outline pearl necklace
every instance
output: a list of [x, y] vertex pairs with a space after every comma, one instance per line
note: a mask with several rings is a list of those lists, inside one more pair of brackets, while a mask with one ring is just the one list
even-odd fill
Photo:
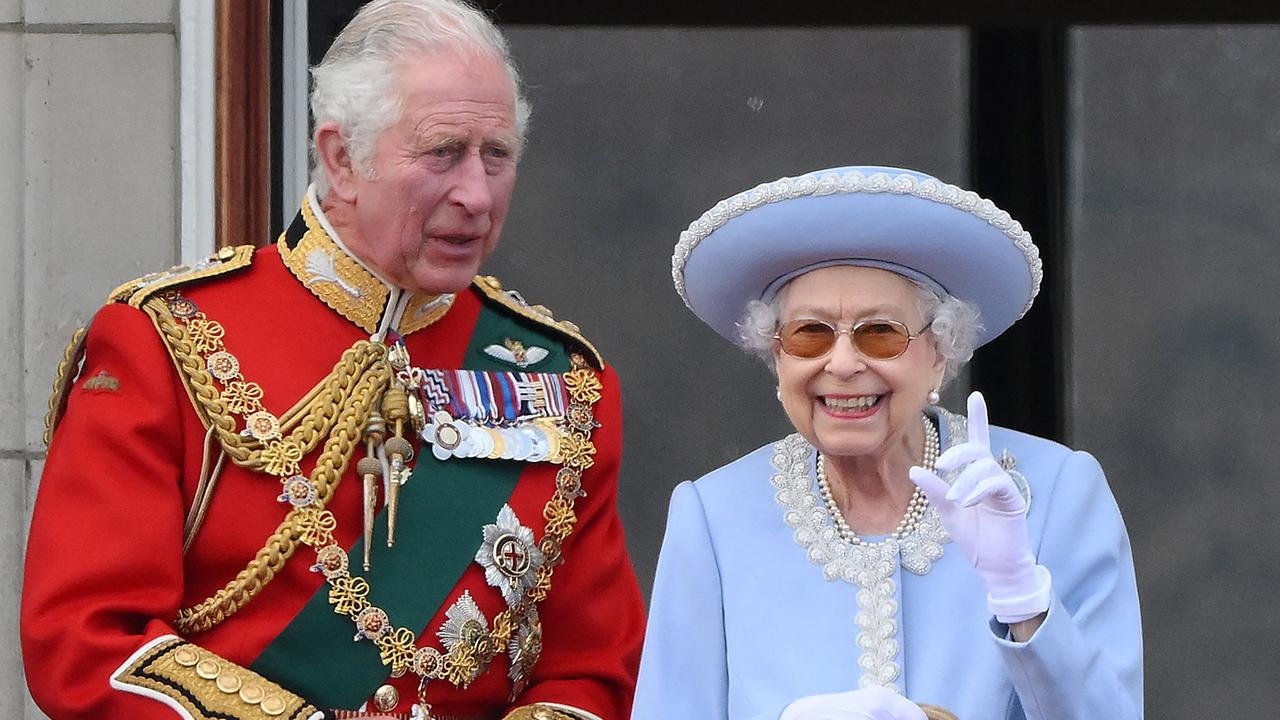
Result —
[[[816, 464], [816, 471], [819, 489], [827, 510], [840, 537], [853, 545], [873, 545], [879, 543], [867, 543], [852, 530], [839, 510], [834, 499], [828, 479], [822, 454], [818, 453]], [[888, 539], [899, 541], [913, 532], [918, 526], [928, 506], [928, 501], [922, 490], [917, 487], [910, 500], [903, 518]], [[940, 447], [940, 439], [937, 428], [927, 416], [921, 415], [925, 436], [923, 455], [921, 466], [931, 471], [934, 470]]]

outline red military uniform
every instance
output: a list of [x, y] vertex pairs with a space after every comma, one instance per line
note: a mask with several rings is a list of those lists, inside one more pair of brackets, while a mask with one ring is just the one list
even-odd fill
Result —
[[[615, 377], [574, 329], [484, 277], [454, 297], [406, 296], [351, 257], [309, 203], [276, 247], [227, 250], [197, 268], [150, 276], [118, 289], [69, 358], [65, 393], [51, 412], [52, 439], [31, 527], [22, 612], [22, 637], [27, 679], [37, 703], [53, 718], [308, 718], [333, 709], [409, 714], [421, 697], [432, 718], [623, 718], [630, 709], [644, 614], [614, 503], [621, 439], [620, 401]], [[366, 507], [375, 510], [371, 566], [364, 570]], [[396, 523], [396, 543], [387, 548], [387, 521]], [[386, 507], [395, 489], [397, 512]]]

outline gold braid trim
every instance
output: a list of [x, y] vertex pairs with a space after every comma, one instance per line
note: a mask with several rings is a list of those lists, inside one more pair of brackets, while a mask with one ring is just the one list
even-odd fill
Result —
[[[198, 605], [178, 612], [175, 627], [184, 634], [202, 632], [218, 624], [249, 602], [275, 575], [297, 548], [298, 541], [309, 542], [318, 533], [334, 527], [334, 516], [325, 507], [341, 481], [351, 457], [362, 439], [363, 430], [374, 404], [387, 387], [391, 374], [390, 366], [381, 357], [361, 373], [356, 386], [341, 406], [337, 421], [310, 476], [317, 495], [314, 504], [304, 507], [292, 507], [283, 521], [248, 566], [223, 588]], [[362, 340], [357, 346], [364, 344], [377, 348], [382, 347]]]
[[191, 283], [205, 280], [241, 270], [251, 265], [256, 248], [252, 244], [221, 248], [217, 253], [192, 265], [176, 266], [167, 270], [150, 274], [119, 286], [110, 293], [109, 300], [113, 302], [126, 302], [134, 307], [140, 307], [154, 295]]
[[595, 347], [584, 337], [576, 324], [563, 320], [555, 320], [551, 311], [543, 305], [527, 305], [508, 294], [496, 276], [477, 276], [473, 277], [473, 285], [487, 297], [510, 311], [547, 329], [562, 337], [567, 338], [587, 353], [593, 367], [600, 370], [604, 368], [603, 357]]
[[[238, 465], [254, 471], [264, 471], [270, 458], [265, 459], [262, 444], [237, 432], [237, 423], [218, 389], [186, 326], [175, 319], [165, 298], [157, 297], [147, 301], [143, 308], [152, 318], [164, 339], [194, 406], [206, 427], [213, 427], [225, 452]], [[303, 457], [313, 451], [334, 425], [343, 402], [351, 396], [353, 387], [368, 370], [385, 357], [385, 346], [362, 339], [346, 351], [329, 375], [298, 404], [287, 412], [281, 422], [281, 433], [288, 432], [281, 442], [297, 447]]]
[[563, 708], [540, 704], [518, 707], [504, 716], [503, 720], [585, 720], [585, 716], [573, 713]]
[[86, 327], [80, 327], [74, 333], [64, 352], [63, 357], [56, 370], [52, 393], [49, 400], [45, 423], [46, 428], [42, 439], [46, 447], [50, 443], [54, 432], [65, 411], [69, 392], [80, 372], [82, 362], [85, 352], [84, 342], [86, 334]]
[[[195, 606], [179, 611], [174, 626], [184, 634], [203, 632], [219, 624], [250, 601], [272, 579], [297, 549], [297, 543], [333, 515], [324, 510], [362, 437], [363, 428], [374, 402], [386, 390], [391, 374], [383, 345], [361, 340], [345, 352], [328, 377], [286, 415], [285, 427], [296, 425], [288, 438], [307, 455], [327, 436], [327, 442], [309, 478], [317, 493], [317, 503], [307, 508], [292, 508], [246, 568], [215, 594]], [[236, 421], [227, 408], [186, 327], [172, 316], [166, 298], [154, 297], [143, 305], [163, 336], [197, 412], [218, 437], [222, 448], [235, 463], [257, 472], [265, 468], [262, 444], [238, 434]]]
[[[304, 288], [330, 308], [368, 333], [375, 333], [386, 308], [390, 292], [388, 285], [336, 242], [324, 229], [324, 224], [317, 215], [323, 209], [313, 206], [309, 195], [303, 199], [300, 210], [306, 229], [293, 248], [285, 240], [286, 233], [281, 234], [277, 247], [284, 264]], [[440, 295], [413, 294], [400, 321], [399, 334], [406, 336], [435, 322], [447, 313], [453, 302], [454, 294]]]
[[231, 662], [205, 649], [177, 638], [171, 636], [158, 639], [112, 677], [112, 683], [119, 689], [152, 697], [163, 696], [180, 706], [195, 720], [221, 720], [232, 717], [242, 720], [306, 720], [320, 711], [300, 697], [248, 669]]

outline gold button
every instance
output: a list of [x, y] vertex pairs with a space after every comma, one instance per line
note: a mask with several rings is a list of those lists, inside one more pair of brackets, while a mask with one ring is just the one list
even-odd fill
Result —
[[532, 713], [532, 717], [536, 720], [555, 720], [556, 716], [554, 713], [544, 708], [535, 708]]
[[221, 671], [220, 665], [215, 661], [208, 658], [197, 663], [195, 669], [198, 676], [208, 680], [217, 678]]
[[225, 693], [235, 693], [241, 688], [242, 682], [239, 676], [229, 672], [220, 674], [215, 683], [218, 689]]
[[219, 250], [217, 254], [218, 259], [225, 261], [230, 260], [235, 254], [234, 248], [230, 247], [224, 247]]
[[255, 684], [243, 685], [239, 692], [240, 699], [244, 702], [251, 705], [255, 705], [261, 702], [265, 695], [265, 690], [260, 686]]
[[277, 716], [283, 714], [286, 708], [286, 704], [284, 699], [277, 695], [271, 695], [266, 697], [261, 701], [260, 706], [263, 712], [271, 716]]
[[183, 667], [193, 667], [199, 662], [199, 654], [192, 648], [188, 646], [184, 646], [177, 649], [174, 654], [174, 661], [179, 665]]
[[391, 711], [399, 704], [399, 696], [398, 691], [393, 685], [381, 685], [375, 692], [373, 696], [374, 703], [378, 710], [385, 712]]

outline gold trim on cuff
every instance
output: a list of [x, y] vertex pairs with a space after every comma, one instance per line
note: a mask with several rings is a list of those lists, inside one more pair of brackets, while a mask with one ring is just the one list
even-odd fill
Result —
[[598, 717], [585, 711], [575, 712], [576, 708], [557, 704], [552, 704], [534, 703], [536, 704], [516, 708], [506, 715], [502, 720], [592, 720]]
[[178, 704], [195, 720], [214, 720], [230, 717], [246, 720], [305, 720], [319, 711], [300, 697], [255, 673], [185, 640], [175, 638], [157, 644], [118, 672], [114, 678], [118, 683], [131, 685], [164, 695]]

